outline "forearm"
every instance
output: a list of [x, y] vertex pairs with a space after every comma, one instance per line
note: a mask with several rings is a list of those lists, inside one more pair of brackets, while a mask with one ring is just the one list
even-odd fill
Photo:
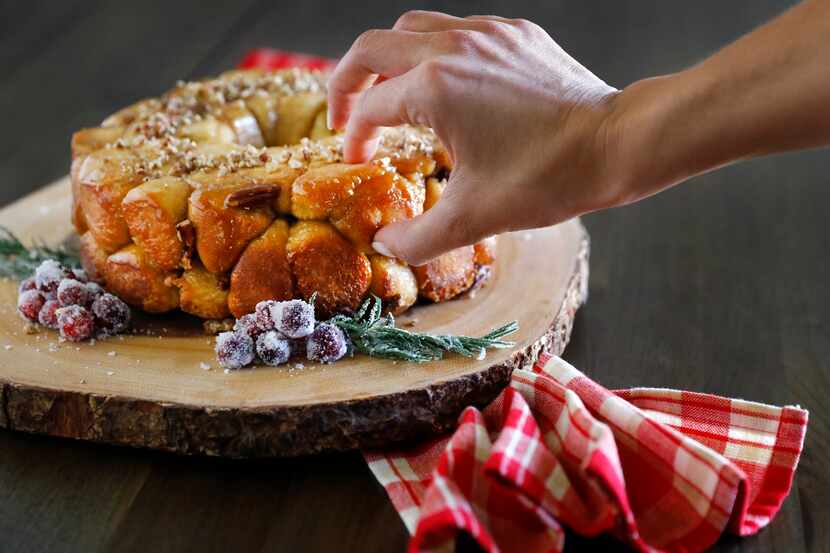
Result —
[[615, 150], [628, 176], [627, 188], [645, 187], [630, 193], [630, 199], [647, 195], [692, 176], [741, 159], [790, 150], [830, 145], [830, 1], [810, 1], [803, 3], [764, 26], [747, 35], [698, 65], [677, 74], [638, 82], [627, 88], [614, 99], [616, 112], [622, 114], [614, 133], [621, 143]]

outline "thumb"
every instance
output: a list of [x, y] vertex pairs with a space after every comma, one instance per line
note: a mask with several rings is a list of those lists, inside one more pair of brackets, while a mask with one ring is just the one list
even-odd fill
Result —
[[378, 253], [401, 259], [411, 265], [421, 265], [436, 257], [453, 249], [473, 244], [487, 235], [486, 231], [479, 232], [474, 212], [463, 209], [465, 205], [469, 206], [469, 202], [461, 203], [454, 195], [440, 199], [431, 209], [412, 219], [393, 223], [382, 228], [376, 233], [372, 246]]

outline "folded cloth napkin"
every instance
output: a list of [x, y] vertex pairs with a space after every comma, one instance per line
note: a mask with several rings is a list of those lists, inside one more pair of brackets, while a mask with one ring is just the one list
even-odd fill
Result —
[[[779, 407], [697, 393], [644, 387], [610, 392], [559, 358], [543, 355], [531, 370], [514, 370], [509, 387], [482, 412], [470, 406], [461, 414], [456, 432], [407, 451], [363, 453], [371, 470], [384, 487], [411, 534], [410, 551], [451, 551], [460, 532], [470, 534], [485, 551], [558, 552], [564, 547], [563, 525], [586, 537], [610, 531], [639, 551], [696, 552], [708, 548], [726, 531], [740, 535], [751, 535], [768, 524], [789, 492], [802, 447], [808, 419], [808, 412], [796, 407]], [[249, 51], [240, 67], [270, 69], [297, 67], [331, 70], [337, 60], [269, 49]]]
[[607, 390], [558, 357], [542, 356], [531, 370], [514, 370], [509, 387], [483, 411], [470, 407], [461, 414], [455, 434], [406, 451], [363, 453], [373, 473], [384, 487], [411, 534], [410, 551], [452, 550], [459, 532], [470, 534], [485, 551], [559, 552], [564, 548], [563, 525], [586, 537], [609, 531], [639, 551], [701, 551], [712, 545], [725, 530], [742, 536], [755, 533], [773, 518], [790, 489], [807, 427], [808, 412], [796, 407], [777, 407], [705, 394], [662, 389], [638, 388], [613, 392]]

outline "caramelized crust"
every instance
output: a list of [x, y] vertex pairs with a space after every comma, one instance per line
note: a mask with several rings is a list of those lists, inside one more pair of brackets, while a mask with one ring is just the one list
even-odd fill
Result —
[[231, 275], [228, 303], [231, 313], [237, 318], [254, 311], [256, 304], [266, 299], [285, 300], [294, 298], [293, 279], [287, 259], [287, 245], [289, 234], [289, 224], [282, 220], [275, 220], [265, 232], [249, 244], [239, 259]]
[[79, 202], [88, 226], [100, 246], [107, 252], [113, 252], [131, 242], [129, 230], [121, 212], [121, 202], [128, 191], [142, 182], [141, 176], [132, 171], [130, 163], [136, 156], [132, 152], [123, 150], [99, 150], [83, 158], [77, 172], [77, 188], [79, 192]]
[[128, 303], [151, 313], [161, 313], [175, 309], [179, 304], [178, 290], [168, 284], [174, 274], [156, 269], [148, 262], [144, 253], [138, 245], [131, 244], [108, 257], [105, 270], [105, 280], [107, 288]]
[[432, 208], [441, 197], [448, 181], [444, 180], [440, 180], [436, 178], [430, 178], [426, 180], [424, 209], [425, 211]]
[[263, 91], [258, 91], [246, 99], [245, 102], [247, 107], [256, 119], [265, 144], [277, 144], [276, 140], [275, 131], [276, 125], [279, 118], [279, 96]]
[[228, 207], [226, 201], [231, 194], [244, 188], [244, 185], [230, 184], [195, 191], [189, 198], [188, 217], [196, 229], [196, 247], [199, 257], [207, 270], [211, 272], [226, 272], [231, 270], [242, 252], [250, 241], [260, 235], [270, 224], [274, 217], [273, 211], [269, 205], [248, 208]]
[[96, 151], [117, 140], [124, 134], [126, 127], [122, 126], [110, 126], [108, 127], [101, 127], [81, 129], [73, 134], [71, 141], [71, 152], [73, 160], [79, 157]]
[[371, 243], [375, 233], [383, 226], [393, 222], [410, 218], [421, 213], [424, 200], [424, 189], [423, 184], [409, 180], [397, 173], [393, 167], [385, 167], [377, 162], [357, 165], [335, 164], [313, 167], [295, 181], [292, 190], [292, 213], [300, 219], [329, 219], [336, 228], [362, 251], [366, 253], [372, 253]]
[[178, 268], [184, 252], [184, 246], [178, 235], [177, 224], [186, 218], [190, 187], [184, 180], [174, 177], [165, 177], [149, 181], [130, 190], [122, 202], [122, 212], [134, 241], [143, 248], [149, 262], [161, 270], [169, 271]]
[[253, 113], [248, 109], [244, 101], [239, 100], [229, 104], [222, 109], [222, 118], [234, 131], [236, 138], [235, 143], [243, 145], [252, 145], [258, 147], [264, 146], [265, 142], [257, 120]]
[[80, 201], [80, 182], [78, 174], [84, 158], [74, 158], [71, 163], [70, 170], [71, 202], [71, 221], [78, 234], [81, 235], [88, 231], [88, 225]]
[[111, 127], [116, 126], [125, 127], [131, 124], [137, 119], [143, 118], [158, 111], [161, 107], [161, 103], [156, 97], [139, 101], [116, 112], [105, 119], [100, 126], [105, 127]]
[[228, 304], [227, 276], [208, 272], [202, 265], [194, 263], [191, 268], [183, 272], [179, 278], [171, 278], [169, 282], [179, 289], [179, 302], [181, 310], [199, 317], [207, 319], [221, 319], [230, 316]]
[[320, 316], [325, 317], [342, 310], [355, 310], [363, 299], [371, 282], [371, 266], [368, 258], [343, 237], [328, 223], [312, 221], [300, 221], [291, 228], [287, 247], [289, 264], [296, 281], [297, 291], [307, 301], [315, 291], [318, 295], [316, 307]]
[[477, 266], [487, 266], [492, 265], [495, 261], [497, 240], [495, 236], [491, 236], [479, 242], [474, 245], [474, 261]]
[[372, 279], [369, 292], [379, 297], [382, 301], [384, 309], [396, 315], [405, 311], [414, 304], [418, 296], [418, 287], [416, 279], [410, 267], [398, 260], [377, 254], [370, 256]]
[[107, 261], [108, 254], [99, 246], [91, 232], [85, 232], [80, 237], [80, 243], [79, 254], [82, 266], [91, 280], [105, 283], [106, 279]]
[[329, 137], [334, 135], [334, 132], [327, 127], [327, 109], [325, 106], [321, 111], [317, 113], [308, 136], [312, 140], [317, 140]]
[[208, 142], [232, 144], [235, 140], [236, 134], [233, 127], [227, 123], [212, 116], [207, 116], [202, 119], [183, 126], [179, 131], [179, 136], [190, 139], [196, 142]]
[[284, 96], [280, 100], [279, 109], [280, 115], [275, 125], [272, 144], [278, 146], [299, 143], [302, 138], [309, 136], [316, 117], [319, 113], [325, 110], [326, 102], [326, 95], [321, 92], [310, 92]]
[[420, 297], [435, 302], [446, 301], [469, 289], [474, 283], [476, 275], [476, 267], [474, 261], [474, 249], [472, 245], [453, 250], [434, 259], [424, 265], [412, 268], [418, 284]]

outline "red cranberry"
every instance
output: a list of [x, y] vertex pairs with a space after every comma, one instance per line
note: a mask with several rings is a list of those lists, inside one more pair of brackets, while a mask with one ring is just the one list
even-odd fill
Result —
[[83, 283], [75, 279], [65, 278], [60, 283], [57, 289], [57, 299], [61, 302], [61, 306], [78, 305], [86, 307], [92, 302], [93, 298], [89, 291], [88, 287]]
[[309, 360], [327, 363], [336, 361], [343, 357], [348, 351], [348, 341], [342, 330], [333, 324], [323, 323], [317, 326], [307, 340], [307, 356]]
[[94, 299], [91, 308], [92, 312], [99, 327], [107, 334], [117, 334], [122, 332], [128, 328], [131, 317], [131, 312], [129, 307], [123, 300], [109, 293], [103, 293]]
[[52, 299], [45, 302], [38, 315], [38, 322], [45, 327], [52, 329], [58, 329], [58, 323], [56, 311], [61, 307], [60, 301]]
[[308, 336], [314, 331], [315, 319], [313, 306], [305, 301], [299, 300], [291, 300], [277, 303], [271, 310], [276, 330], [290, 338], [300, 338]]
[[18, 290], [18, 294], [21, 294], [26, 291], [36, 289], [36, 285], [34, 277], [29, 277], [20, 282]]
[[223, 368], [230, 369], [239, 369], [253, 362], [254, 358], [254, 344], [250, 337], [246, 334], [237, 332], [224, 332], [217, 335], [215, 349], [218, 362]]
[[70, 341], [81, 341], [91, 337], [94, 331], [94, 316], [90, 311], [83, 307], [76, 305], [73, 305], [59, 308], [56, 312], [58, 325], [61, 337]]
[[272, 330], [261, 334], [256, 341], [256, 350], [259, 357], [266, 365], [276, 366], [282, 364], [288, 361], [291, 352], [289, 342], [286, 338], [276, 331]]
[[40, 291], [32, 289], [33, 290], [28, 290], [19, 295], [17, 305], [19, 313], [26, 319], [33, 322], [38, 322], [38, 315], [46, 300], [44, 296]]

